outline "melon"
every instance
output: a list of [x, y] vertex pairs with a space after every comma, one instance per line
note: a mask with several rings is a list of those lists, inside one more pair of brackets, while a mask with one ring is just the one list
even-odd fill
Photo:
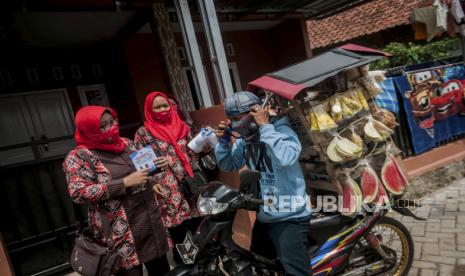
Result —
[[353, 214], [360, 209], [362, 202], [362, 193], [359, 186], [350, 176], [346, 176], [343, 185], [342, 203], [343, 211], [340, 212], [343, 214], [349, 216]]
[[383, 185], [379, 185], [378, 192], [376, 197], [374, 201], [375, 204], [379, 206], [385, 205], [389, 205], [389, 197]]
[[374, 170], [369, 166], [367, 166], [363, 169], [361, 179], [361, 188], [363, 196], [364, 201], [368, 203], [373, 202], [378, 194], [378, 190], [380, 185], [380, 181]]
[[387, 154], [386, 159], [384, 163], [382, 168], [381, 175], [382, 181], [387, 190], [391, 193], [395, 195], [399, 195], [403, 194], [408, 183], [408, 182], [400, 167], [397, 162], [396, 158], [391, 154]]

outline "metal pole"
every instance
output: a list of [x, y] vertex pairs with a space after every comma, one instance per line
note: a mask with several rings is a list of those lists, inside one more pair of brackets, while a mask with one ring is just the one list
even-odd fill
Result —
[[214, 5], [213, 0], [198, 0], [198, 4], [201, 14], [203, 24], [208, 44], [211, 61], [214, 69], [217, 84], [222, 100], [227, 97], [232, 95], [234, 93], [224, 48], [216, 12]]
[[463, 61], [465, 62], [465, 36], [463, 35], [461, 35], [461, 40], [462, 60]]
[[189, 64], [192, 70], [197, 95], [204, 108], [213, 106], [213, 101], [209, 89], [204, 69], [202, 62], [194, 28], [187, 0], [175, 0], [176, 11], [181, 28], [182, 34], [188, 57]]

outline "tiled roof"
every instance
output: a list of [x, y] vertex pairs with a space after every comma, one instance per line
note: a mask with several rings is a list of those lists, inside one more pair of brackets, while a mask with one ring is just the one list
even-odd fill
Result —
[[411, 14], [414, 8], [423, 7], [432, 5], [432, 0], [373, 0], [342, 12], [333, 16], [328, 17], [321, 20], [308, 20], [307, 25], [310, 41], [311, 49], [318, 48], [341, 42], [358, 37], [378, 32], [396, 26], [410, 24], [410, 20]]

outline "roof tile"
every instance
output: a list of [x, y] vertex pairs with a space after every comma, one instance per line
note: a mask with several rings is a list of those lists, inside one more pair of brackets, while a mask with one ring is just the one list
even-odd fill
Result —
[[372, 0], [365, 3], [335, 15], [321, 20], [307, 20], [307, 28], [310, 40], [310, 44], [312, 49], [324, 47], [332, 44], [341, 42], [358, 37], [378, 32], [396, 26], [410, 24], [410, 16], [413, 9], [432, 5], [432, 0]]

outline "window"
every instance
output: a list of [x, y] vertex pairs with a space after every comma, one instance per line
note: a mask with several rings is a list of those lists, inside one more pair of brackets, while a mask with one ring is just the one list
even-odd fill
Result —
[[82, 78], [81, 72], [79, 66], [77, 65], [73, 65], [71, 66], [71, 70], [73, 78], [73, 79], [78, 80]]
[[61, 67], [53, 67], [52, 69], [55, 80], [60, 81], [64, 79], [64, 78]]
[[40, 80], [36, 69], [27, 69], [27, 73], [28, 79], [30, 83], [35, 83], [40, 82]]
[[93, 74], [95, 78], [99, 78], [103, 77], [103, 74], [100, 64], [93, 64], [92, 67]]
[[232, 43], [227, 43], [226, 46], [226, 51], [229, 57], [230, 56], [235, 56], [235, 52], [234, 47]]
[[7, 86], [9, 86], [13, 84], [13, 82], [9, 71], [0, 71], [0, 78], [2, 85]]

